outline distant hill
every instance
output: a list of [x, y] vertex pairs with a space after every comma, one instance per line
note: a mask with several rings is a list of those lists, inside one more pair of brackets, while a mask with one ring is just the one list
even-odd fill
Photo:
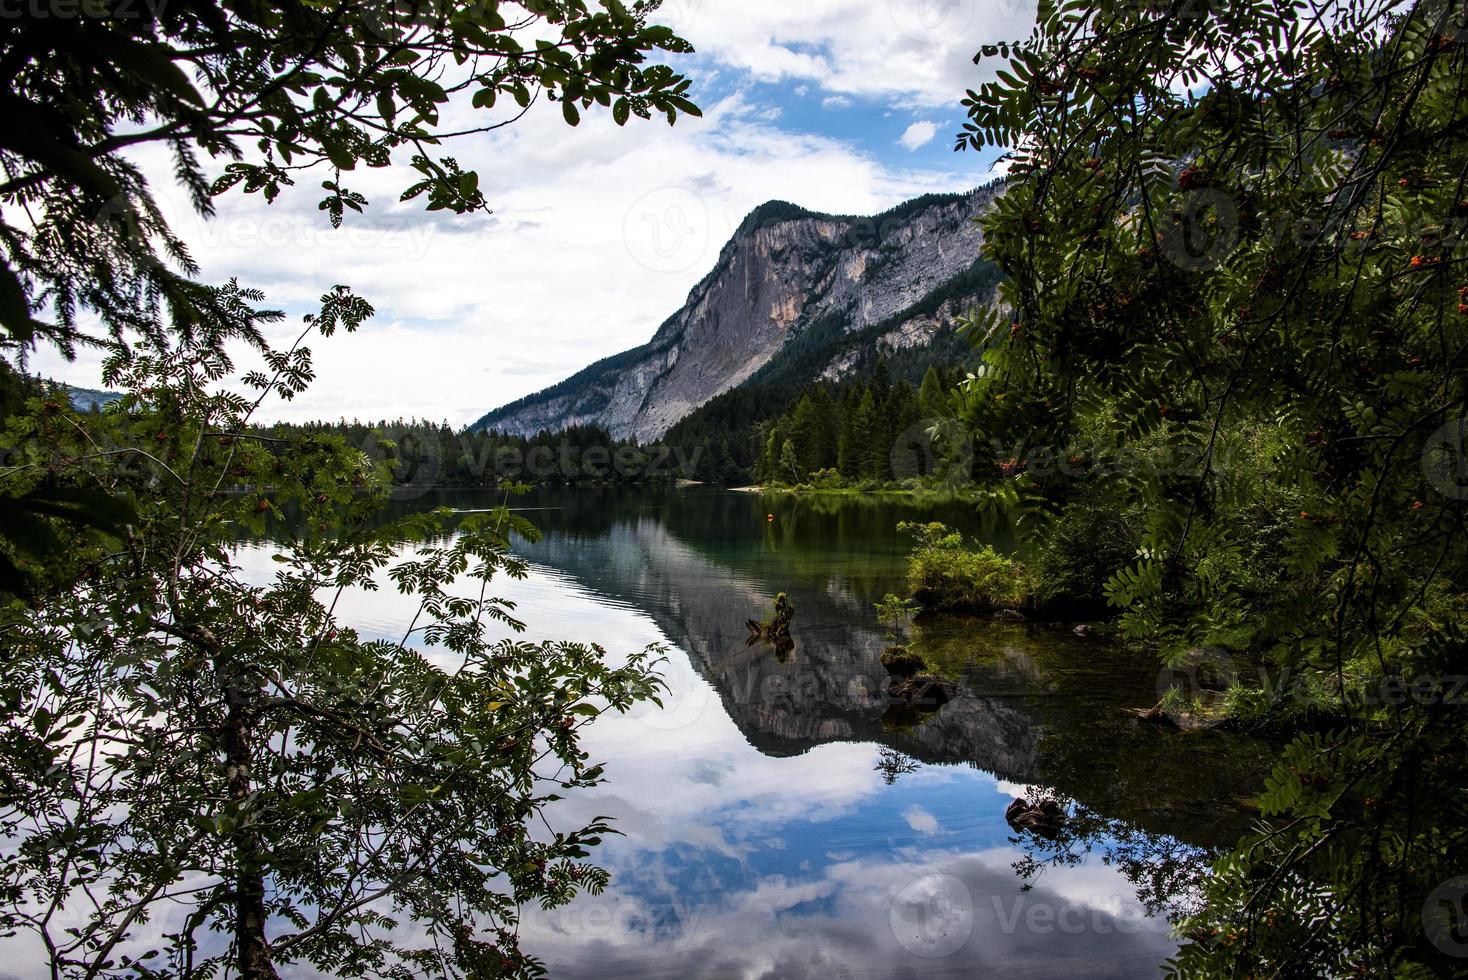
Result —
[[958, 350], [954, 329], [959, 315], [974, 304], [988, 301], [998, 280], [997, 269], [978, 256], [983, 234], [974, 220], [1002, 189], [997, 183], [963, 194], [923, 195], [875, 216], [840, 216], [816, 213], [784, 201], [770, 201], [751, 211], [722, 250], [714, 269], [692, 289], [684, 306], [665, 321], [646, 344], [596, 362], [566, 380], [486, 414], [471, 427], [527, 435], [579, 425], [598, 425], [617, 437], [650, 444], [713, 398], [744, 385], [781, 390], [819, 380], [834, 381], [869, 370], [880, 358], [895, 375], [916, 379], [935, 356]]
[[75, 387], [68, 385], [63, 385], [74, 408], [79, 411], [89, 411], [95, 408], [100, 408], [121, 398], [121, 394], [116, 392]]

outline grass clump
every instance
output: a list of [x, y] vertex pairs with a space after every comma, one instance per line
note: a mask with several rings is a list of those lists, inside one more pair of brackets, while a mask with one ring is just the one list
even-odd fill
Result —
[[881, 664], [888, 674], [895, 677], [911, 677], [928, 669], [923, 657], [910, 651], [906, 646], [894, 645], [887, 648], [881, 655]]

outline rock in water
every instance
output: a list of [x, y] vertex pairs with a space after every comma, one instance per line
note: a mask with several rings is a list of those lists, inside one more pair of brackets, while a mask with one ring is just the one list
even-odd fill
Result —
[[957, 689], [950, 683], [932, 674], [919, 673], [910, 677], [894, 679], [888, 688], [888, 694], [896, 702], [913, 707], [934, 710], [949, 702], [957, 694]]
[[1066, 818], [1065, 808], [1057, 801], [1047, 799], [1031, 805], [1025, 798], [1017, 798], [1006, 808], [1005, 818], [1010, 827], [1017, 832], [1027, 831], [1050, 840], [1058, 837], [1064, 825]]
[[922, 657], [909, 651], [905, 646], [895, 645], [886, 649], [881, 656], [881, 664], [888, 674], [894, 677], [911, 677], [926, 669], [926, 664]]

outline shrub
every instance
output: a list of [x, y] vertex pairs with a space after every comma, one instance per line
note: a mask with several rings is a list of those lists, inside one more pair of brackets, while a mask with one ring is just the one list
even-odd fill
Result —
[[988, 544], [974, 548], [966, 544], [961, 534], [940, 523], [901, 522], [897, 529], [913, 535], [916, 543], [908, 559], [909, 588], [913, 597], [928, 609], [985, 611], [1026, 606], [1032, 592], [1029, 577], [1022, 563], [996, 553]]
[[848, 482], [837, 469], [827, 468], [814, 471], [808, 479], [808, 486], [815, 490], [836, 490], [843, 489], [848, 486]]
[[1101, 491], [1092, 491], [1083, 495], [1057, 518], [1042, 537], [1033, 565], [1036, 604], [1051, 607], [1065, 605], [1077, 614], [1101, 614], [1106, 608], [1105, 584], [1119, 571], [1135, 562], [1140, 542], [1141, 510]]

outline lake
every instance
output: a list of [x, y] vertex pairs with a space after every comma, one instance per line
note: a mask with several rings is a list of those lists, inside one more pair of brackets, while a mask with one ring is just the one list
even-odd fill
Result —
[[[1126, 714], [1159, 699], [1159, 669], [1154, 656], [1056, 627], [957, 617], [919, 617], [909, 643], [958, 687], [955, 698], [933, 711], [892, 708], [879, 658], [888, 642], [871, 606], [887, 592], [903, 592], [905, 540], [895, 529], [901, 519], [941, 520], [1007, 550], [1016, 546], [1007, 529], [980, 522], [970, 504], [920, 504], [895, 497], [759, 495], [695, 487], [684, 489], [544, 490], [512, 503], [544, 531], [543, 541], [517, 547], [533, 569], [525, 581], [500, 581], [494, 592], [516, 601], [529, 638], [598, 642], [615, 654], [663, 643], [667, 651], [665, 705], [601, 719], [588, 728], [583, 747], [607, 768], [607, 782], [551, 811], [552, 822], [612, 815], [619, 830], [592, 857], [613, 873], [609, 889], [548, 913], [529, 909], [521, 927], [522, 944], [558, 977], [1134, 977], [1154, 974], [1177, 947], [1165, 914], [1185, 909], [1210, 852], [1235, 840], [1251, 819], [1246, 801], [1271, 753], [1263, 743], [1217, 730], [1180, 733]], [[413, 606], [390, 590], [346, 597], [337, 612], [365, 636], [400, 637]], [[1012, 798], [1041, 795], [1061, 800], [1070, 816], [1056, 840], [1015, 834], [1003, 816]], [[779, 591], [794, 602], [793, 652], [747, 642], [746, 619], [766, 617]], [[394, 506], [480, 508], [499, 503], [495, 495], [438, 493]], [[270, 567], [268, 544], [251, 544], [240, 561], [264, 576]]]

